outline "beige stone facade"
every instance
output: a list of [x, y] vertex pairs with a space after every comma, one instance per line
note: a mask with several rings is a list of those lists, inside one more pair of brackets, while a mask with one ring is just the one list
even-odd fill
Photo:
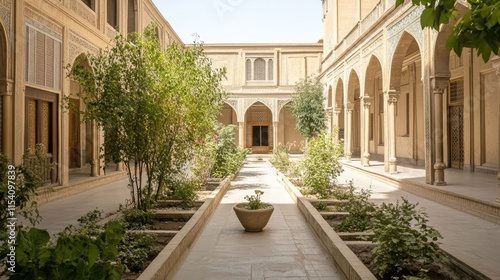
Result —
[[[485, 63], [471, 50], [466, 49], [460, 58], [446, 49], [445, 42], [452, 29], [453, 23], [443, 26], [439, 32], [428, 29], [422, 31], [420, 24], [421, 7], [413, 7], [410, 1], [395, 9], [393, 0], [374, 1], [370, 0], [323, 0], [324, 46], [324, 58], [321, 77], [327, 88], [325, 94], [328, 100], [327, 110], [331, 112], [332, 127], [338, 127], [345, 144], [345, 158], [349, 161], [355, 157], [359, 158], [362, 165], [369, 168], [371, 158], [384, 161], [386, 173], [396, 173], [398, 164], [402, 163], [425, 167], [427, 184], [446, 185], [445, 168], [461, 169], [465, 172], [485, 172], [497, 174], [499, 163], [499, 116], [499, 91], [500, 59], [496, 57]], [[461, 12], [467, 10], [462, 0], [456, 5]]]
[[296, 129], [296, 120], [287, 104], [291, 101], [292, 95], [296, 82], [309, 76], [318, 76], [321, 68], [322, 54], [322, 44], [317, 43], [309, 44], [210, 44], [204, 45], [205, 52], [212, 59], [214, 68], [226, 67], [227, 71], [227, 80], [223, 83], [225, 88], [230, 94], [223, 109], [219, 121], [224, 124], [232, 124], [238, 126], [237, 143], [242, 147], [250, 148], [254, 153], [268, 153], [279, 144], [289, 145], [292, 153], [300, 153], [300, 144], [304, 139]]
[[[94, 162], [94, 167], [90, 171], [94, 177], [103, 174], [103, 164], [98, 159], [98, 150], [103, 140], [103, 133], [91, 123], [81, 123], [75, 112], [67, 111], [61, 108], [62, 97], [67, 96], [79, 86], [66, 78], [65, 66], [73, 63], [78, 56], [88, 53], [96, 53], [107, 46], [118, 30], [124, 34], [136, 31], [140, 32], [151, 22], [158, 22], [157, 35], [164, 47], [174, 41], [183, 43], [150, 0], [1, 0], [0, 5], [0, 106], [1, 126], [0, 131], [1, 151], [19, 164], [28, 149], [33, 150], [36, 144], [42, 143], [57, 166], [47, 180], [60, 185], [67, 185], [70, 175], [70, 170], [85, 168]], [[72, 103], [84, 106], [79, 100], [73, 99]]]

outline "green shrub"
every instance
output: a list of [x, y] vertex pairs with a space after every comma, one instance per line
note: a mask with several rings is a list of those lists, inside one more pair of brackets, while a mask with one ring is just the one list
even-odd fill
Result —
[[384, 279], [390, 279], [394, 277], [417, 275], [422, 278], [422, 273], [427, 266], [435, 261], [442, 258], [442, 256], [439, 250], [438, 239], [442, 237], [440, 233], [432, 227], [427, 225], [427, 215], [422, 208], [417, 210], [418, 203], [414, 204], [409, 203], [407, 199], [402, 198], [403, 202], [394, 204], [390, 203], [388, 204], [384, 203], [376, 209], [371, 220], [371, 228], [375, 234], [373, 241], [379, 244], [372, 252], [374, 259], [374, 264], [378, 275]]
[[318, 202], [314, 204], [314, 207], [319, 211], [326, 211], [328, 209], [328, 205], [326, 203], [320, 202]]
[[232, 125], [227, 126], [223, 126], [218, 128], [217, 133], [214, 138], [216, 143], [216, 147], [215, 162], [212, 171], [211, 176], [217, 178], [223, 178], [227, 176], [234, 176], [246, 157], [248, 150], [240, 148], [235, 144], [234, 137], [236, 126]]
[[333, 137], [322, 133], [312, 138], [308, 143], [305, 149], [305, 156], [301, 164], [303, 175], [303, 181], [307, 189], [308, 193], [316, 195], [319, 198], [328, 198], [331, 193], [331, 189], [336, 181], [336, 177], [342, 172], [342, 167], [338, 160], [342, 154], [342, 149], [341, 142], [333, 141]]
[[183, 208], [191, 208], [197, 196], [197, 193], [200, 189], [200, 184], [195, 180], [187, 180], [183, 182], [173, 182], [169, 185], [168, 190], [169, 188], [170, 193], [169, 195], [170, 199], [181, 200]]
[[154, 224], [155, 220], [154, 219], [153, 212], [150, 210], [145, 211], [140, 209], [134, 208], [130, 209], [127, 209], [123, 210], [123, 214], [122, 218], [125, 224], [125, 227], [129, 229], [144, 229], [146, 225], [149, 225]]
[[348, 203], [342, 205], [340, 208], [342, 211], [349, 212], [350, 215], [341, 221], [337, 228], [339, 231], [350, 232], [361, 232], [370, 229], [371, 217], [376, 208], [375, 204], [368, 201], [371, 195], [371, 191], [363, 189], [356, 193], [351, 181], [347, 192], [351, 194], [347, 196]]
[[278, 146], [273, 149], [272, 155], [270, 159], [271, 164], [272, 164], [279, 170], [283, 172], [283, 171], [287, 170], [290, 165], [289, 151], [288, 147], [280, 143]]
[[148, 259], [152, 257], [156, 252], [154, 248], [154, 237], [146, 233], [135, 233], [127, 232], [122, 240], [122, 242], [118, 245], [119, 257], [122, 263], [132, 272], [137, 272], [145, 269]]
[[115, 221], [109, 223], [95, 238], [85, 234], [69, 230], [60, 234], [55, 244], [51, 243], [49, 233], [45, 230], [34, 228], [28, 230], [20, 229], [17, 236], [16, 258], [16, 272], [9, 277], [14, 280], [21, 279], [52, 279], [56, 280], [75, 279], [120, 279], [124, 269], [118, 257], [118, 253], [117, 246], [121, 241], [124, 234], [124, 230], [120, 223]]

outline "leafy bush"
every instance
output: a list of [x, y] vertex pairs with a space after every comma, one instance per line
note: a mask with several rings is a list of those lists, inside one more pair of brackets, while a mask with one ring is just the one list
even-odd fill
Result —
[[101, 233], [96, 237], [92, 237], [88, 235], [77, 232], [66, 231], [60, 235], [55, 244], [51, 243], [49, 233], [45, 230], [35, 228], [31, 228], [27, 231], [22, 229], [18, 231], [16, 253], [17, 261], [16, 272], [10, 276], [10, 279], [62, 279], [120, 279], [124, 269], [118, 257], [117, 245], [121, 242], [124, 233], [124, 229], [118, 222], [114, 221], [109, 223]]
[[147, 225], [153, 224], [154, 222], [153, 212], [150, 210], [146, 211], [134, 208], [132, 209], [127, 209], [123, 210], [123, 214], [122, 218], [125, 224], [125, 227], [129, 229], [144, 229], [144, 226]]
[[217, 133], [214, 138], [216, 145], [216, 149], [215, 162], [212, 171], [211, 176], [217, 178], [223, 178], [227, 176], [234, 176], [244, 160], [248, 152], [246, 149], [239, 148], [235, 143], [234, 139], [234, 135], [236, 128], [233, 124], [228, 126], [222, 126], [218, 128]]
[[287, 146], [280, 143], [277, 147], [274, 148], [270, 160], [271, 163], [282, 172], [286, 170], [290, 165], [289, 150]]
[[350, 232], [360, 232], [365, 231], [370, 228], [371, 218], [373, 212], [375, 211], [376, 207], [374, 203], [368, 201], [371, 195], [371, 191], [362, 189], [360, 192], [356, 192], [351, 182], [349, 185], [348, 191], [350, 194], [348, 197], [348, 203], [342, 205], [340, 208], [342, 211], [349, 212], [350, 215], [341, 221], [337, 228], [339, 231]]
[[409, 203], [407, 199], [402, 198], [403, 202], [394, 204], [390, 203], [388, 204], [384, 203], [376, 209], [371, 220], [371, 228], [375, 234], [373, 241], [379, 244], [372, 252], [374, 259], [375, 268], [379, 276], [386, 279], [411, 275], [417, 275], [422, 276], [422, 272], [428, 265], [443, 257], [439, 250], [438, 239], [443, 237], [438, 231], [427, 225], [427, 215], [422, 208], [417, 210], [418, 203], [414, 204]]
[[305, 156], [301, 164], [303, 175], [303, 180], [305, 185], [308, 189], [307, 191], [311, 194], [317, 195], [320, 198], [326, 198], [330, 196], [331, 188], [334, 184], [338, 175], [342, 172], [342, 167], [338, 160], [342, 154], [342, 148], [341, 143], [336, 141], [334, 143], [332, 136], [329, 136], [324, 133], [321, 133], [310, 140], [305, 149]]
[[318, 202], [314, 204], [314, 207], [319, 211], [324, 211], [328, 209], [328, 205], [326, 203], [320, 202]]
[[137, 272], [142, 270], [145, 268], [149, 258], [153, 256], [156, 252], [154, 249], [154, 239], [151, 235], [144, 233], [135, 233], [127, 232], [122, 240], [122, 242], [118, 245], [119, 257], [122, 263], [132, 272]]
[[191, 208], [197, 196], [197, 191], [200, 190], [200, 185], [196, 179], [191, 180], [186, 180], [182, 182], [171, 182], [168, 188], [170, 192], [169, 196], [171, 199], [182, 200], [182, 208]]

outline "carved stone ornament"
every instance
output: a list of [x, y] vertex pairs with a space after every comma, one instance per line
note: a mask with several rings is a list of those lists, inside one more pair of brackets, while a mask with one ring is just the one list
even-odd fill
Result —
[[387, 93], [388, 95], [388, 102], [389, 104], [393, 104], [397, 103], [398, 99], [399, 99], [400, 93], [399, 91], [391, 90]]
[[448, 88], [449, 80], [450, 77], [448, 76], [444, 76], [442, 77], [431, 77], [431, 84], [433, 91], [434, 94], [443, 94], [446, 89]]
[[374, 99], [370, 96], [366, 95], [364, 96], [363, 97], [363, 103], [365, 108], [368, 109], [370, 107], [372, 99]]

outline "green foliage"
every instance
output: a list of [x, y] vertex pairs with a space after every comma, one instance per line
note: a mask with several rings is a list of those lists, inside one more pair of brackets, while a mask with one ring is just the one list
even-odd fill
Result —
[[323, 85], [321, 83], [319, 79], [309, 77], [298, 82], [295, 86], [295, 91], [292, 97], [292, 104], [291, 102], [292, 114], [297, 118], [297, 129], [301, 135], [307, 138], [310, 138], [319, 133], [326, 128], [326, 124], [327, 116], [324, 107]]
[[342, 167], [338, 160], [342, 154], [342, 148], [341, 143], [336, 141], [334, 142], [331, 135], [329, 136], [324, 133], [321, 133], [309, 141], [304, 153], [305, 157], [302, 161], [303, 181], [308, 190], [309, 193], [316, 195], [320, 198], [328, 198], [331, 194], [331, 188], [334, 184], [338, 175], [342, 172]]
[[119, 257], [122, 263], [132, 272], [138, 272], [146, 268], [147, 263], [149, 259], [157, 253], [154, 248], [154, 237], [146, 233], [135, 233], [127, 232], [124, 237], [121, 243], [118, 245]]
[[[106, 152], [113, 161], [123, 161], [129, 176], [129, 181], [133, 205], [141, 209], [150, 209], [164, 192], [166, 187], [170, 181], [178, 181], [186, 165], [193, 157], [197, 140], [212, 132], [224, 98], [228, 95], [222, 88], [221, 82], [225, 75], [225, 70], [213, 70], [211, 62], [205, 54], [200, 43], [186, 49], [174, 43], [164, 51], [156, 37], [155, 26], [151, 25], [146, 28], [143, 36], [137, 35], [126, 38], [119, 34], [115, 39], [111, 47], [96, 54], [87, 54], [88, 67], [80, 59], [68, 68], [68, 77], [81, 85], [82, 91], [73, 94], [79, 97], [86, 105], [85, 111], [79, 111], [83, 121], [94, 121], [104, 129], [106, 135], [105, 142]], [[70, 106], [69, 97], [64, 100], [66, 107]]]
[[314, 207], [319, 211], [326, 211], [328, 209], [328, 205], [326, 203], [320, 202], [318, 202], [314, 204]]
[[422, 278], [421, 272], [430, 264], [442, 258], [437, 240], [442, 237], [438, 231], [427, 225], [427, 215], [422, 208], [417, 209], [418, 204], [410, 204], [407, 199], [402, 198], [403, 203], [389, 204], [384, 203], [376, 209], [371, 220], [371, 228], [375, 234], [373, 241], [379, 244], [372, 252], [374, 259], [374, 264], [378, 275], [384, 279], [389, 279], [392, 277], [401, 277], [405, 275], [418, 275]]
[[263, 208], [265, 205], [261, 200], [261, 195], [265, 193], [264, 192], [260, 190], [255, 190], [255, 195], [250, 195], [252, 196], [247, 195], [244, 197], [248, 202], [246, 208], [250, 210], [255, 210]]
[[214, 135], [218, 132], [213, 131], [215, 132], [207, 134], [204, 138], [199, 138], [196, 142], [194, 158], [192, 161], [191, 170], [194, 175], [195, 180], [197, 180], [201, 186], [206, 185], [207, 181], [211, 174], [216, 160], [216, 143]]
[[239, 148], [235, 143], [234, 138], [236, 127], [237, 126], [231, 125], [227, 126], [222, 126], [218, 127], [217, 132], [214, 136], [215, 143], [216, 147], [215, 162], [212, 171], [211, 176], [217, 178], [223, 178], [227, 176], [234, 176], [241, 165], [245, 159], [248, 152], [246, 149]]
[[195, 180], [185, 180], [181, 182], [173, 182], [169, 187], [170, 195], [168, 196], [172, 199], [181, 200], [183, 208], [191, 208], [197, 196], [197, 191], [199, 191], [200, 187], [199, 183]]
[[17, 260], [16, 272], [10, 276], [10, 279], [101, 279], [120, 279], [124, 269], [118, 258], [118, 253], [117, 246], [121, 242], [124, 232], [123, 227], [117, 222], [110, 222], [103, 231], [98, 236], [92, 237], [88, 235], [77, 232], [73, 233], [66, 232], [60, 235], [55, 244], [50, 243], [50, 237], [47, 231], [35, 228], [27, 230], [20, 229], [18, 233], [17, 240], [16, 254]]
[[144, 229], [145, 225], [150, 225], [155, 223], [153, 212], [150, 210], [145, 211], [140, 209], [126, 209], [121, 213], [123, 214], [122, 218], [124, 222], [127, 229], [140, 230]]
[[[463, 48], [473, 48], [477, 49], [477, 55], [482, 57], [486, 63], [492, 54], [499, 55], [500, 47], [500, 1], [496, 0], [467, 0], [468, 7], [470, 8], [457, 23], [454, 27], [452, 32], [449, 36], [446, 44], [449, 49], [453, 49], [457, 55], [461, 55]], [[423, 5], [425, 8], [422, 13], [421, 18], [421, 24], [422, 28], [429, 27], [439, 31], [441, 24], [446, 24], [458, 18], [458, 13], [456, 8], [457, 0], [412, 0], [413, 5]], [[396, 0], [396, 6], [402, 5], [405, 0]]]
[[273, 149], [273, 151], [272, 155], [270, 159], [271, 164], [272, 164], [279, 170], [283, 172], [284, 171], [288, 169], [291, 163], [289, 156], [289, 148], [285, 145], [279, 143], [278, 146]]
[[358, 192], [356, 192], [352, 183], [352, 181], [349, 185], [349, 192], [348, 203], [342, 205], [341, 208], [342, 211], [349, 212], [349, 216], [344, 219], [338, 226], [338, 231], [351, 232], [362, 232], [368, 230], [370, 227], [372, 213], [375, 211], [376, 207], [374, 203], [368, 201], [371, 195], [371, 191], [362, 189]]

